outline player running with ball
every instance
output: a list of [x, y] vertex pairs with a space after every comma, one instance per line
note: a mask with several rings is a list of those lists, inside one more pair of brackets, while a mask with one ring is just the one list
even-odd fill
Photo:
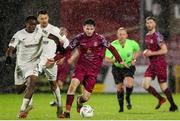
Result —
[[73, 76], [67, 93], [66, 104], [66, 112], [63, 113], [65, 114], [59, 117], [62, 118], [70, 118], [70, 113], [73, 101], [74, 101], [74, 96], [77, 88], [81, 83], [84, 87], [84, 89], [82, 95], [77, 98], [77, 112], [79, 112], [84, 103], [88, 101], [90, 97], [96, 82], [96, 79], [101, 67], [102, 62], [104, 57], [105, 49], [108, 48], [113, 54], [119, 63], [123, 63], [118, 53], [114, 47], [102, 36], [97, 33], [95, 33], [95, 28], [96, 24], [94, 20], [90, 18], [84, 21], [83, 28], [84, 32], [80, 34], [77, 35], [70, 43], [70, 44], [66, 50], [66, 51], [71, 52], [74, 48], [79, 47], [79, 52], [80, 54], [76, 64]]
[[121, 56], [123, 61], [130, 67], [128, 68], [127, 68], [115, 61], [115, 59], [111, 52], [108, 50], [106, 50], [106, 60], [109, 62], [113, 63], [112, 68], [112, 72], [115, 82], [117, 90], [117, 97], [120, 109], [119, 108], [119, 112], [123, 112], [124, 110], [124, 84], [126, 88], [126, 100], [127, 108], [130, 109], [132, 108], [131, 100], [130, 99], [130, 95], [132, 94], [133, 88], [134, 79], [135, 67], [136, 60], [140, 54], [140, 48], [137, 42], [133, 40], [127, 39], [128, 36], [127, 31], [125, 28], [122, 27], [118, 29], [117, 34], [118, 39], [113, 41], [111, 44], [115, 47], [118, 52]]
[[153, 17], [147, 17], [146, 20], [146, 26], [148, 30], [148, 32], [145, 37], [145, 41], [147, 49], [143, 52], [143, 55], [148, 58], [149, 58], [150, 63], [144, 75], [143, 86], [145, 89], [155, 97], [158, 99], [158, 104], [155, 108], [155, 109], [159, 109], [162, 104], [166, 102], [166, 99], [159, 94], [151, 85], [151, 81], [157, 76], [158, 81], [161, 89], [163, 91], [167, 98], [170, 104], [169, 112], [170, 111], [176, 111], [178, 108], [176, 104], [174, 102], [171, 91], [169, 90], [167, 82], [167, 64], [165, 58], [166, 53], [167, 55], [167, 47], [163, 39], [163, 36], [157, 31], [156, 30], [156, 19]]

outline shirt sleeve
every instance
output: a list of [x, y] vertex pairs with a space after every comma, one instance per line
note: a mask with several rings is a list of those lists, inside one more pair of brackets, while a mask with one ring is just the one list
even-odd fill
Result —
[[72, 40], [69, 44], [69, 46], [72, 50], [73, 49], [78, 46], [79, 46], [79, 41], [80, 35], [78, 35], [73, 39]]
[[138, 52], [140, 49], [140, 48], [139, 44], [135, 41], [133, 43], [133, 50], [134, 52]]
[[18, 37], [18, 33], [16, 33], [12, 38], [9, 44], [9, 48], [11, 46], [15, 48], [16, 48], [18, 44], [20, 41]]
[[110, 47], [111, 43], [103, 37], [102, 38], [102, 45], [106, 47], [106, 48]]
[[157, 33], [157, 43], [159, 46], [163, 43], [165, 43], [163, 35], [158, 32]]
[[108, 50], [110, 49], [106, 49], [105, 53], [105, 57], [112, 59], [114, 58], [114, 57], [110, 51]]

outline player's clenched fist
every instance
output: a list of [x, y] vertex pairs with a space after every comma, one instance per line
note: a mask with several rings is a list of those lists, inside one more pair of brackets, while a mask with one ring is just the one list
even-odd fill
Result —
[[143, 51], [143, 56], [146, 57], [152, 56], [152, 51], [147, 49]]
[[58, 33], [62, 36], [65, 36], [63, 35], [67, 36], [68, 34], [68, 32], [66, 28], [64, 27], [60, 27], [60, 32]]

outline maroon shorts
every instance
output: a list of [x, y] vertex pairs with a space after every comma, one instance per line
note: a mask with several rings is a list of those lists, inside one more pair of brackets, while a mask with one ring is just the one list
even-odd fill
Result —
[[165, 61], [157, 61], [155, 62], [151, 62], [149, 66], [148, 67], [145, 72], [144, 77], [152, 77], [153, 81], [157, 75], [158, 82], [161, 83], [167, 82], [167, 65]]
[[66, 62], [61, 65], [58, 65], [57, 79], [59, 81], [65, 82], [70, 69], [70, 64], [69, 64]]
[[96, 83], [97, 74], [90, 71], [86, 68], [86, 70], [84, 67], [80, 66], [76, 66], [73, 74], [72, 78], [75, 78], [79, 80], [84, 87], [86, 91], [90, 92], [91, 94]]

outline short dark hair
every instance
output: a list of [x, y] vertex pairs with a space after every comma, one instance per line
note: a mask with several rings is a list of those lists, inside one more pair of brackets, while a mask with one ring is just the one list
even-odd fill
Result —
[[86, 24], [96, 26], [96, 23], [94, 19], [92, 18], [87, 18], [87, 20], [86, 18], [83, 24], [84, 25], [88, 25]]
[[27, 18], [26, 16], [25, 22], [27, 22], [31, 20], [33, 20], [37, 21], [37, 18], [34, 16], [28, 16]]
[[148, 16], [145, 20], [147, 21], [148, 20], [154, 20], [152, 21], [156, 22], [156, 18], [152, 16]]
[[44, 10], [40, 10], [42, 11], [39, 11], [37, 15], [39, 16], [41, 14], [48, 14], [48, 11]]

